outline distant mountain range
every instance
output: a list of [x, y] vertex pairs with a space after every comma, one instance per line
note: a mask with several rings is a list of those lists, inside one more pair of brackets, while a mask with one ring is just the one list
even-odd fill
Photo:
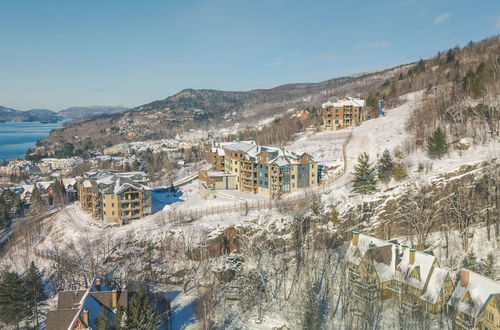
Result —
[[0, 106], [0, 122], [13, 121], [22, 121], [26, 122], [29, 121], [52, 122], [56, 122], [63, 119], [54, 112], [50, 110], [44, 109], [34, 109], [26, 111], [22, 111], [4, 107]]
[[46, 109], [35, 109], [23, 111], [0, 106], [0, 122], [15, 121], [23, 121], [56, 122], [63, 119], [77, 119], [98, 117], [98, 116], [118, 113], [130, 109], [122, 106], [80, 106], [72, 107], [58, 111], [58, 112]]

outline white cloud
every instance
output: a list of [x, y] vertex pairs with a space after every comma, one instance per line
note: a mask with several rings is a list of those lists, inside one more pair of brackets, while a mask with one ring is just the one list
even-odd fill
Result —
[[274, 60], [273, 61], [268, 63], [267, 65], [271, 67], [277, 67], [281, 65], [282, 63], [282, 62], [281, 58], [278, 58]]
[[451, 16], [449, 13], [444, 13], [435, 17], [434, 22], [433, 20], [434, 24], [439, 24], [443, 23], [448, 20]]

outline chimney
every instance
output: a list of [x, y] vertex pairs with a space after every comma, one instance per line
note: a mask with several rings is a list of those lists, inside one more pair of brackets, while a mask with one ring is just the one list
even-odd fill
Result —
[[88, 328], [89, 324], [89, 319], [88, 310], [84, 310], [83, 313], [83, 321], [86, 327], [87, 326]]
[[404, 251], [409, 247], [405, 244], [403, 244], [402, 247], [402, 251]]
[[111, 306], [112, 308], [116, 308], [117, 306], [117, 290], [112, 290], [111, 293]]
[[352, 234], [352, 244], [353, 246], [357, 246], [359, 241], [359, 232], [357, 231], [353, 231]]
[[95, 282], [95, 284], [97, 291], [101, 291], [101, 281], [98, 277]]
[[465, 288], [466, 287], [468, 286], [469, 282], [469, 271], [467, 270], [461, 270], [460, 273], [460, 286]]
[[410, 249], [409, 258], [409, 264], [413, 265], [415, 261], [415, 249]]

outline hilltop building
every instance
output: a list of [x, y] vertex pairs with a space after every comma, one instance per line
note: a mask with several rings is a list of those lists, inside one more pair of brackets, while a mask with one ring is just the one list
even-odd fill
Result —
[[314, 187], [318, 185], [318, 165], [308, 153], [297, 154], [287, 149], [257, 145], [254, 141], [237, 141], [229, 143], [221, 143], [214, 145], [209, 154], [209, 158], [213, 167], [213, 171], [199, 171], [199, 178], [206, 186], [212, 189], [237, 190], [269, 195], [273, 197], [308, 187]]
[[471, 271], [465, 269], [460, 272], [459, 283], [455, 283], [455, 278], [449, 270], [441, 267], [434, 256], [417, 251], [405, 245], [401, 245], [395, 242], [382, 240], [353, 231], [351, 241], [346, 252], [348, 279], [354, 302], [353, 304], [356, 314], [362, 317], [370, 318], [381, 301], [393, 298], [398, 302], [398, 308], [401, 313], [414, 316], [424, 312], [436, 314], [446, 310], [455, 312], [454, 325], [456, 329], [494, 329], [500, 325], [499, 301], [500, 297], [500, 283], [493, 281]]
[[100, 279], [96, 278], [88, 289], [82, 290], [62, 291], [58, 293], [57, 302], [57, 309], [54, 311], [49, 311], [47, 317], [46, 330], [95, 329], [96, 322], [101, 313], [106, 313], [108, 320], [112, 320], [116, 316], [119, 309], [126, 310], [128, 303], [128, 291], [124, 291], [110, 290], [102, 283]]
[[93, 217], [110, 222], [118, 222], [122, 223], [129, 220], [138, 219], [146, 215], [151, 214], [151, 189], [145, 185], [148, 181], [145, 172], [133, 172], [115, 173], [107, 171], [87, 172], [79, 179], [76, 185], [78, 199], [83, 210], [91, 213]]
[[365, 100], [354, 98], [348, 96], [338, 100], [332, 100], [327, 102], [322, 105], [323, 113], [322, 111], [323, 126], [324, 130], [335, 130], [358, 125], [358, 124], [366, 119], [365, 108]]

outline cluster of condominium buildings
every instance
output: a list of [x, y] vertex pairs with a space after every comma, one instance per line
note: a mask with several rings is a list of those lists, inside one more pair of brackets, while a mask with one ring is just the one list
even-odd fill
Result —
[[367, 318], [373, 317], [374, 309], [379, 306], [381, 301], [392, 298], [399, 302], [399, 312], [416, 318], [422, 313], [439, 313], [444, 312], [453, 313], [454, 329], [500, 329], [500, 283], [467, 269], [462, 269], [457, 273], [440, 266], [435, 256], [421, 252], [395, 241], [385, 241], [353, 231], [351, 241], [347, 249], [346, 254], [348, 273], [348, 280], [354, 308], [359, 316]]
[[152, 207], [151, 194], [151, 190], [147, 185], [148, 180], [145, 172], [132, 172], [116, 173], [108, 171], [86, 172], [82, 178], [78, 179], [76, 186], [78, 199], [83, 210], [89, 212], [95, 218], [103, 220], [107, 222], [115, 222], [122, 223], [151, 214]]
[[295, 191], [302, 188], [318, 186], [318, 166], [310, 154], [304, 153], [298, 154], [285, 148], [280, 148], [257, 145], [254, 141], [237, 141], [225, 143], [216, 143], [210, 151], [209, 158], [212, 165], [212, 170], [203, 170], [199, 172], [199, 179], [205, 187], [216, 190], [237, 190], [274, 196]]

